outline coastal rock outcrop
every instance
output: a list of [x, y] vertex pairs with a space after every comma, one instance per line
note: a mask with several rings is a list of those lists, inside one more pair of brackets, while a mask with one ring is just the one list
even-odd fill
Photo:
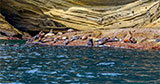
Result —
[[19, 34], [21, 34], [21, 32], [19, 31], [11, 25], [6, 21], [4, 16], [1, 14], [0, 15], [0, 35], [1, 39], [3, 37], [11, 37], [15, 36]]
[[[0, 0], [1, 12], [6, 16], [8, 21], [17, 28], [23, 31], [28, 31], [26, 32], [35, 31], [41, 31], [39, 30], [47, 31], [51, 28], [62, 30], [68, 28], [73, 28], [79, 30], [84, 30], [101, 29], [105, 29], [126, 28], [144, 28], [149, 27], [149, 28], [153, 27], [158, 28], [160, 27], [159, 23], [160, 11], [160, 1], [158, 0], [120, 0], [122, 1], [116, 0]], [[156, 26], [152, 26], [153, 24], [157, 24]]]

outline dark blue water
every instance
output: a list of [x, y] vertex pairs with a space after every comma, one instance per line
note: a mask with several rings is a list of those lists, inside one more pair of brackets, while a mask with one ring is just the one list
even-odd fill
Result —
[[[63, 47], [43, 46], [37, 45], [33, 46], [25, 45], [21, 44], [25, 41], [19, 41], [19, 46], [5, 46], [1, 45], [0, 48], [0, 83], [9, 84], [7, 83], [14, 84], [160, 84], [160, 51], [153, 51], [133, 50], [120, 49], [108, 48], [98, 48], [76, 47]], [[8, 42], [9, 44], [13, 44], [16, 42], [10, 41], [12, 42]], [[5, 42], [6, 41], [0, 41], [1, 44]]]

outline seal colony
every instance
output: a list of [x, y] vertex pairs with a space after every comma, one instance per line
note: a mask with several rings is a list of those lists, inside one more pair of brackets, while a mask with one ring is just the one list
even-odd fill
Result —
[[[42, 32], [44, 31], [39, 32], [39, 34], [35, 36], [31, 39], [27, 41], [27, 44], [37, 44], [44, 45], [61, 46], [79, 46], [96, 47], [112, 47], [132, 49], [143, 49], [147, 50], [152, 49], [160, 50], [160, 46], [159, 48], [160, 43], [160, 39], [157, 38], [160, 38], [159, 31], [160, 33], [159, 29], [158, 31], [154, 29], [147, 29], [139, 31], [139, 29], [134, 29], [128, 28], [130, 29], [123, 29], [118, 31], [116, 30], [112, 31], [108, 30], [99, 30], [81, 31], [76, 31], [72, 29], [70, 29], [66, 32], [64, 33], [60, 32], [58, 33], [54, 33], [54, 31], [52, 28], [50, 32], [46, 33]], [[144, 32], [145, 30], [145, 34]], [[111, 32], [108, 32], [109, 31]], [[116, 31], [118, 32], [115, 32]], [[62, 34], [59, 34], [60, 33]]]

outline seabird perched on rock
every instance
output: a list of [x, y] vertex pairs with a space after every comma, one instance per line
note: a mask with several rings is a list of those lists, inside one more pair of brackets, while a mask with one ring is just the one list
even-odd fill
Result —
[[89, 39], [87, 45], [88, 47], [92, 47], [93, 45], [93, 39]]

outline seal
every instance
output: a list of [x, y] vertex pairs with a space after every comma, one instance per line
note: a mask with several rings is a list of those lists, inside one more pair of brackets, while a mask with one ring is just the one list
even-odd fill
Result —
[[80, 36], [75, 36], [71, 37], [70, 41], [73, 42], [75, 40], [79, 40], [80, 38]]
[[104, 45], [108, 40], [109, 39], [105, 37], [99, 40], [98, 41], [98, 45]]
[[74, 32], [74, 30], [72, 29], [68, 29], [67, 32]]
[[82, 38], [80, 39], [85, 40], [88, 38], [85, 34], [83, 37], [82, 35]]
[[116, 37], [112, 37], [114, 38], [107, 40], [110, 42], [118, 42], [119, 40], [120, 39]]
[[93, 45], [93, 39], [89, 39], [87, 45], [88, 47], [92, 47]]
[[75, 40], [79, 40], [80, 38], [80, 36], [75, 36]]
[[71, 37], [70, 41], [72, 42], [76, 39], [74, 37]]
[[62, 32], [58, 32], [57, 35], [62, 35], [63, 33]]
[[69, 44], [69, 40], [67, 38], [63, 43], [64, 47], [65, 46]]

